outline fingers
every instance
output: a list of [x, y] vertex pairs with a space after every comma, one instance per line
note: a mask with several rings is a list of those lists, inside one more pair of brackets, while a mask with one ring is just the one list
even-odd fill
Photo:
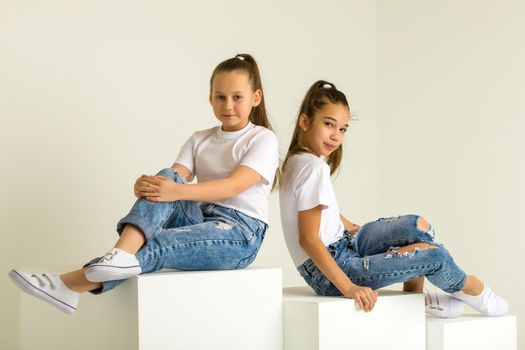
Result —
[[142, 177], [141, 175], [140, 182], [143, 183], [147, 183], [153, 185], [160, 185], [161, 181], [161, 180], [165, 179], [165, 178], [157, 176], [151, 176], [143, 175]]
[[362, 287], [355, 295], [355, 304], [358, 309], [362, 309], [366, 312], [371, 312], [377, 302], [378, 292], [371, 289], [367, 287]]

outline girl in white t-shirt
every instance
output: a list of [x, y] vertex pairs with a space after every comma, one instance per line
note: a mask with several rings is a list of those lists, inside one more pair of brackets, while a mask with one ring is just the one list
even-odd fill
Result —
[[[263, 240], [268, 224], [269, 198], [279, 161], [278, 143], [266, 114], [262, 84], [257, 64], [250, 55], [240, 54], [219, 64], [211, 75], [209, 100], [220, 126], [196, 132], [185, 143], [172, 167], [161, 171], [155, 176], [144, 175], [137, 179], [134, 187], [135, 195], [139, 198], [129, 213], [116, 225], [120, 237], [113, 248], [101, 258], [94, 259], [81, 269], [59, 275], [54, 273], [28, 273], [18, 269], [9, 272], [10, 279], [24, 291], [48, 302], [66, 313], [76, 312], [80, 293], [88, 291], [99, 293], [112, 289], [124, 280], [140, 274], [167, 268], [185, 270], [237, 269], [246, 267], [254, 260]], [[195, 176], [198, 183], [188, 184]]]
[[493, 293], [488, 286], [473, 275], [467, 275], [457, 266], [447, 250], [440, 244], [434, 241], [434, 229], [424, 218], [416, 215], [409, 215], [380, 219], [366, 224], [361, 227], [349, 221], [340, 214], [330, 177], [338, 168], [342, 158], [344, 137], [350, 120], [350, 112], [346, 96], [332, 84], [325, 81], [318, 81], [311, 86], [302, 103], [289, 149], [282, 167], [282, 182], [280, 186], [280, 203], [282, 224], [288, 249], [298, 270], [307, 283], [319, 295], [341, 295], [354, 299], [358, 308], [371, 311], [377, 301], [377, 289], [395, 283], [404, 282], [404, 290], [422, 292], [424, 276], [437, 287], [451, 295], [440, 292], [426, 294], [426, 311], [440, 317], [456, 317], [463, 312], [463, 300], [484, 315], [495, 316], [506, 314], [508, 307], [507, 302]]

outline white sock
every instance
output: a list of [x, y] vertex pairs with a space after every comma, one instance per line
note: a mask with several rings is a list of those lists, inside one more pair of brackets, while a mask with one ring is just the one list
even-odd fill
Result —
[[472, 295], [468, 295], [461, 291], [450, 294], [454, 297], [464, 302], [482, 314], [486, 316], [501, 316], [507, 313], [509, 305], [506, 300], [498, 296], [491, 290], [489, 286], [485, 284], [484, 289], [481, 294], [473, 296]]

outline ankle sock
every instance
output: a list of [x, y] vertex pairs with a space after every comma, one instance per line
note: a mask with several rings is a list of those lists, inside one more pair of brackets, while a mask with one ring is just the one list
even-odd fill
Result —
[[455, 298], [460, 300], [464, 302], [482, 314], [486, 316], [501, 316], [507, 313], [509, 305], [506, 300], [498, 296], [491, 290], [489, 286], [485, 284], [482, 292], [478, 295], [468, 295], [461, 291], [455, 292], [450, 295]]

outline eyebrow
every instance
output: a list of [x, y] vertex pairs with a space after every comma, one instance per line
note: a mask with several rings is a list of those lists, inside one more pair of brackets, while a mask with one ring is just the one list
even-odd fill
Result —
[[[242, 91], [236, 91], [232, 92], [232, 94], [240, 94], [244, 92]], [[216, 91], [213, 93], [218, 94], [224, 94], [222, 95], [226, 94], [220, 91]]]
[[[334, 117], [324, 116], [324, 119], [328, 119], [333, 121], [337, 123], [338, 122], [337, 119], [333, 118]], [[346, 127], [350, 126], [347, 124], [342, 125]]]

